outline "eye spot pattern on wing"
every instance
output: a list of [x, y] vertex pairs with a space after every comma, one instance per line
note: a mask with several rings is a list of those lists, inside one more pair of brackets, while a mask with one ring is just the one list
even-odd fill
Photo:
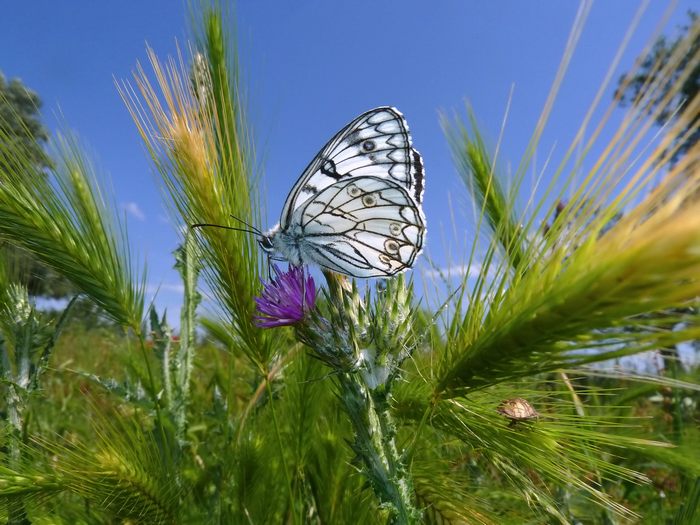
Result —
[[[380, 107], [362, 114], [339, 131], [324, 147], [307, 167], [293, 188], [285, 203], [280, 221], [282, 229], [286, 228], [292, 216], [294, 210], [329, 186], [342, 179], [370, 176], [390, 179], [400, 185], [409, 192], [417, 204], [421, 204], [424, 184], [423, 166], [421, 156], [412, 146], [408, 126], [402, 114], [393, 107]], [[307, 188], [317, 188], [316, 192], [308, 191]]]
[[384, 247], [387, 253], [394, 255], [399, 253], [399, 245], [397, 241], [393, 239], [387, 239], [384, 243]]
[[366, 207], [372, 207], [376, 205], [377, 203], [377, 198], [371, 194], [366, 194], [362, 196], [362, 204]]
[[349, 195], [354, 198], [359, 196], [362, 195], [362, 190], [359, 189], [356, 185], [352, 184], [351, 184], [347, 186], [346, 190], [348, 194]]
[[[365, 185], [361, 188], [351, 181], [342, 181], [334, 185], [335, 191], [324, 191], [323, 195], [316, 197], [306, 204], [306, 224], [325, 214], [341, 217], [347, 221], [343, 230], [347, 230], [355, 227], [362, 228], [363, 221], [382, 219], [386, 236], [393, 235], [389, 228], [392, 218], [407, 220], [415, 224], [418, 215], [410, 210], [415, 206], [408, 206], [408, 210], [404, 210], [407, 198], [404, 190], [392, 183], [390, 187], [385, 187], [387, 183], [376, 177], [363, 177], [362, 180], [368, 180], [379, 181], [380, 186]], [[398, 227], [393, 231], [401, 231], [403, 227], [397, 223]]]
[[[422, 235], [416, 239], [416, 244], [408, 243], [400, 246], [397, 253], [389, 253], [381, 241], [387, 242], [385, 237], [373, 231], [353, 231], [351, 235], [326, 236], [319, 238], [312, 236], [308, 239], [309, 245], [317, 255], [315, 262], [334, 271], [350, 272], [344, 269], [348, 265], [352, 267], [352, 275], [357, 277], [388, 276], [394, 275], [410, 267], [422, 249]], [[400, 245], [394, 240], [393, 243], [387, 243], [388, 247], [392, 249]]]
[[419, 207], [403, 187], [389, 180], [378, 177], [362, 177], [342, 180], [325, 189], [295, 212], [294, 221], [301, 225], [301, 249], [310, 256], [313, 262], [328, 269], [359, 277], [391, 276], [409, 268], [422, 249], [425, 226]]
[[421, 203], [423, 190], [423, 169], [420, 154], [412, 147], [407, 125], [399, 113], [393, 113], [387, 109], [367, 119], [364, 126], [349, 134], [346, 140], [340, 142], [331, 156], [336, 162], [339, 171], [346, 176], [385, 176], [409, 189], [417, 202]]

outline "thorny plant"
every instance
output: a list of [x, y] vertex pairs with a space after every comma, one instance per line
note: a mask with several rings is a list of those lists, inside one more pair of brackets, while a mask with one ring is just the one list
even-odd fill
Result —
[[[518, 207], [520, 191], [590, 5], [583, 2], [551, 93], [527, 151], [506, 192], [497, 174], [502, 162], [488, 150], [472, 115], [470, 126], [460, 118], [443, 120], [458, 172], [475, 198], [476, 222], [459, 286], [444, 281], [449, 292], [433, 308], [430, 289], [417, 301], [410, 277], [362, 283], [327, 273], [323, 288], [302, 268], [277, 269], [261, 284], [263, 263], [253, 238], [212, 227], [185, 233], [175, 259], [185, 287], [179, 339], [174, 337], [164, 314], [149, 308], [148, 327], [143, 322], [145, 276], [133, 269], [125, 231], [102, 196], [93, 169], [74, 140], [61, 140], [47, 176], [35, 176], [23, 151], [0, 139], [0, 238], [29, 251], [69, 280], [119, 326], [128, 365], [121, 377], [47, 366], [63, 319], [49, 326], [7, 271], [0, 278], [2, 378], [7, 422], [0, 471], [0, 490], [8, 523], [415, 523], [421, 520], [438, 523], [623, 522], [636, 516], [624, 503], [631, 488], [650, 482], [633, 458], [647, 458], [679, 470], [687, 501], [679, 507], [675, 523], [692, 523], [700, 498], [700, 459], [691, 447], [700, 437], [690, 424], [671, 443], [634, 425], [626, 406], [658, 386], [697, 393], [697, 384], [663, 377], [615, 373], [586, 365], [698, 339], [697, 298], [700, 294], [700, 224], [697, 144], [669, 168], [666, 160], [697, 117], [700, 100], [686, 101], [661, 140], [638, 152], [659, 112], [667, 111], [686, 77], [661, 71], [639, 93], [608, 143], [593, 149], [612, 112], [607, 110], [588, 140], [583, 136], [607, 86], [604, 82], [582, 126], [546, 188]], [[163, 63], [149, 50], [150, 71], [139, 65], [132, 81], [119, 83], [120, 91], [161, 176], [172, 215], [178, 224], [225, 224], [231, 215], [254, 225], [261, 218], [255, 160], [235, 54], [231, 52], [221, 12], [206, 8], [196, 21], [199, 30], [188, 65], [183, 55]], [[30, 402], [48, 393], [51, 377], [101, 393], [66, 401], [81, 406], [73, 428], [53, 427], [55, 406]], [[681, 63], [695, 67], [700, 57], [690, 48], [700, 29], [696, 24], [663, 63], [668, 72]], [[201, 288], [212, 296], [218, 310], [210, 317], [196, 317]], [[525, 423], [512, 424], [519, 414], [502, 408], [516, 403], [533, 408]], [[574, 177], [590, 159], [591, 167], [575, 186]], [[198, 323], [214, 345], [198, 337]], [[604, 386], [608, 386], [637, 385], [622, 392]]]

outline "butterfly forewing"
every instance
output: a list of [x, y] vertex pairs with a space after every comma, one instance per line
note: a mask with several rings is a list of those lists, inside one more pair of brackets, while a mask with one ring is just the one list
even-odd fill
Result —
[[345, 179], [369, 176], [384, 178], [393, 182], [405, 189], [417, 205], [421, 203], [424, 184], [423, 166], [421, 156], [412, 146], [407, 124], [401, 113], [393, 107], [381, 107], [369, 111], [359, 116], [335, 135], [309, 165], [292, 189], [284, 205], [280, 223], [283, 230], [291, 223], [295, 210], [337, 182]]
[[400, 185], [389, 179], [372, 176], [346, 178], [330, 185], [296, 209], [291, 219], [292, 223], [300, 225], [301, 248], [308, 258], [327, 269], [357, 277], [372, 277], [393, 275], [409, 268], [422, 249], [425, 230], [425, 222], [419, 206], [408, 192]]

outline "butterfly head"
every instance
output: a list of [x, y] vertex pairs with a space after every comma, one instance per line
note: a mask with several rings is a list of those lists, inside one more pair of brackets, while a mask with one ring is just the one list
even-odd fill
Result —
[[257, 238], [260, 247], [265, 253], [271, 254], [275, 252], [274, 244], [272, 239], [272, 235], [264, 234]]
[[257, 238], [258, 243], [261, 249], [269, 256], [274, 257], [279, 251], [277, 239], [280, 227], [277, 225], [265, 233], [260, 233]]
[[285, 260], [294, 266], [298, 266], [310, 262], [302, 257], [302, 251], [299, 245], [303, 242], [299, 235], [291, 233], [281, 228], [279, 224], [269, 231], [258, 236], [257, 241], [262, 251], [266, 253], [269, 259], [276, 260]]

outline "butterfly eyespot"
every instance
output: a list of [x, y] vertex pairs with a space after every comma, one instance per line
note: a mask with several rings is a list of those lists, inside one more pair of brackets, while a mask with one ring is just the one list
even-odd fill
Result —
[[383, 263], [389, 265], [391, 264], [391, 259], [385, 254], [379, 254], [378, 259]]
[[372, 151], [376, 148], [375, 142], [371, 140], [367, 140], [362, 143], [362, 149], [367, 152]]
[[347, 193], [352, 197], [357, 197], [362, 194], [362, 190], [360, 190], [357, 186], [353, 185], [349, 185], [347, 188]]
[[366, 207], [371, 207], [375, 205], [377, 201], [375, 197], [371, 195], [364, 195], [362, 199], [363, 205]]
[[389, 227], [390, 231], [392, 235], [397, 236], [401, 233], [402, 229], [400, 224], [396, 223], [391, 223]]
[[391, 254], [395, 254], [398, 253], [399, 249], [399, 245], [396, 241], [392, 239], [389, 239], [385, 241], [384, 246], [387, 252]]

